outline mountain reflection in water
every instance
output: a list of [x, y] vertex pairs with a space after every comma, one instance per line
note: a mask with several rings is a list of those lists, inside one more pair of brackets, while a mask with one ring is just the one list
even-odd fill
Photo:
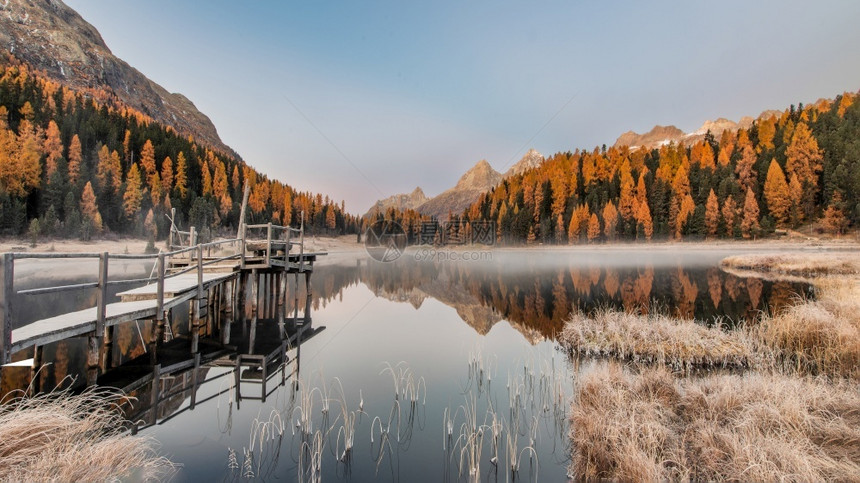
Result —
[[[363, 262], [350, 266], [330, 266], [320, 272], [327, 289], [336, 286], [328, 280], [355, 280], [366, 285], [378, 296], [420, 307], [427, 298], [435, 299], [455, 309], [462, 320], [481, 334], [486, 334], [498, 321], [505, 319], [533, 344], [542, 339], [554, 339], [572, 310], [588, 312], [602, 307], [640, 313], [658, 311], [711, 324], [718, 321], [730, 327], [742, 320], [753, 321], [763, 312], [772, 313], [808, 289], [804, 284], [768, 281], [756, 278], [742, 278], [723, 271], [716, 265], [722, 256], [678, 256], [666, 253], [650, 254], [644, 252], [624, 260], [613, 259], [612, 253], [598, 255], [566, 252], [496, 251], [492, 261], [460, 262], [436, 262], [418, 261], [407, 255], [391, 263]], [[350, 276], [338, 276], [338, 272], [354, 273]]]

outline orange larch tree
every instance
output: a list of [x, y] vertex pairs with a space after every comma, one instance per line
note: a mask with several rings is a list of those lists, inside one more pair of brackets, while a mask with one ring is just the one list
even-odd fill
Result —
[[819, 147], [817, 141], [805, 122], [799, 122], [796, 126], [792, 135], [791, 140], [786, 149], [786, 172], [789, 177], [795, 173], [803, 188], [803, 198], [802, 202], [805, 214], [809, 216], [813, 216], [815, 209], [815, 196], [818, 189], [818, 179], [823, 167], [822, 162], [823, 158], [822, 151]]
[[139, 168], [137, 163], [133, 163], [130, 168], [126, 179], [126, 190], [123, 196], [123, 207], [125, 216], [132, 221], [140, 209], [142, 200], [144, 196], [141, 185], [142, 180]]
[[727, 237], [734, 237], [735, 229], [737, 218], [737, 204], [733, 196], [727, 196], [723, 204], [721, 211], [725, 225]]
[[774, 158], [769, 166], [763, 194], [767, 203], [767, 207], [777, 223], [783, 225], [787, 222], [791, 203], [789, 189], [783, 170]]
[[603, 210], [604, 229], [604, 233], [608, 240], [615, 240], [615, 232], [618, 221], [618, 212], [611, 199], [605, 206]]
[[757, 159], [755, 150], [747, 143], [741, 152], [741, 156], [736, 165], [735, 171], [738, 176], [738, 181], [743, 190], [755, 188], [757, 173], [754, 168], [754, 165]]
[[181, 198], [185, 198], [187, 191], [187, 162], [184, 153], [180, 151], [177, 157], [177, 163], [174, 172], [174, 188], [179, 194]]
[[49, 180], [57, 168], [57, 163], [63, 155], [63, 145], [60, 136], [60, 131], [58, 126], [52, 118], [49, 122], [44, 143], [44, 150], [46, 157], [45, 174]]
[[587, 231], [587, 236], [589, 243], [594, 242], [600, 235], [601, 229], [600, 222], [596, 213], [592, 213], [589, 219]]
[[162, 163], [161, 176], [162, 188], [163, 192], [168, 194], [172, 191], [173, 185], [174, 173], [173, 166], [173, 162], [170, 156], [167, 156]]
[[79, 179], [82, 159], [82, 149], [80, 140], [78, 135], [76, 133], [71, 140], [68, 149], [68, 172], [69, 180], [72, 185], [76, 185]]
[[83, 217], [91, 222], [96, 233], [101, 232], [103, 228], [102, 218], [99, 212], [96, 197], [91, 182], [88, 181], [85, 186], [81, 196], [80, 207], [81, 213]]
[[774, 148], [773, 140], [776, 130], [776, 117], [774, 116], [759, 120], [757, 125], [758, 129], [758, 142], [757, 151], [760, 152]]
[[718, 230], [720, 214], [718, 198], [711, 188], [706, 204], [705, 219], [705, 225], [708, 237], [712, 238], [716, 236]]
[[743, 210], [743, 217], [741, 223], [741, 231], [744, 238], [754, 237], [760, 229], [759, 220], [760, 210], [755, 195], [752, 190], [748, 188], [746, 192]]

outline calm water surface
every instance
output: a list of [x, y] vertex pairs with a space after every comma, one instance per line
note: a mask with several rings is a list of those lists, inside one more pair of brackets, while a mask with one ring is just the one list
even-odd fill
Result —
[[[178, 481], [231, 480], [251, 475], [268, 480], [324, 479], [426, 481], [479, 479], [560, 481], [566, 479], [569, 454], [567, 415], [573, 380], [570, 364], [554, 339], [572, 308], [587, 311], [603, 307], [642, 312], [659, 310], [726, 327], [778, 307], [809, 288], [801, 285], [737, 277], [719, 270], [719, 261], [731, 252], [645, 250], [551, 251], [497, 251], [484, 261], [439, 261], [411, 251], [394, 263], [380, 263], [364, 259], [318, 265], [313, 277], [313, 326], [326, 328], [302, 344], [298, 375], [289, 364], [284, 385], [279, 371], [268, 381], [266, 402], [249, 398], [261, 394], [261, 385], [243, 381], [237, 395], [232, 367], [199, 368], [196, 401], [203, 401], [190, 410], [189, 375], [176, 378], [177, 395], [158, 409], [160, 423], [141, 430], [161, 442], [161, 451], [182, 466]], [[274, 321], [260, 320], [258, 338], [275, 337]], [[236, 338], [249, 328], [246, 322], [235, 322], [232, 331]], [[131, 330], [123, 342], [130, 348], [140, 344]], [[66, 361], [64, 371], [74, 373], [75, 363]], [[352, 450], [343, 452], [351, 432]]]

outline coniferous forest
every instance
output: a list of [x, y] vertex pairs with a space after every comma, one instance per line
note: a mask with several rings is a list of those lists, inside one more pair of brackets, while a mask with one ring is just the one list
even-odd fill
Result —
[[751, 127], [733, 132], [707, 133], [704, 139], [691, 145], [669, 143], [657, 149], [599, 148], [554, 154], [537, 168], [509, 178], [483, 196], [461, 215], [454, 217], [455, 225], [467, 228], [472, 221], [494, 222], [500, 243], [571, 243], [628, 240], [732, 238], [751, 238], [772, 234], [775, 230], [809, 227], [815, 232], [843, 233], [860, 220], [860, 107], [856, 94], [846, 93], [831, 100], [823, 100], [808, 106], [792, 106], [780, 114], [758, 119]]
[[[860, 105], [857, 94], [845, 93], [831, 100], [790, 107], [780, 114], [761, 117], [746, 129], [706, 134], [703, 140], [681, 144], [670, 143], [654, 149], [632, 149], [626, 146], [556, 153], [538, 167], [508, 178], [460, 214], [448, 215], [453, 227], [469, 230], [472, 221], [493, 222], [499, 243], [576, 243], [609, 241], [761, 237], [782, 229], [810, 226], [815, 231], [841, 234], [860, 221]], [[0, 61], [0, 234], [89, 238], [104, 232], [163, 239], [170, 226], [166, 215], [175, 207], [178, 227], [196, 226], [205, 235], [237, 227], [244, 183], [250, 184], [248, 221], [296, 225], [303, 210], [309, 232], [321, 234], [356, 233], [363, 223], [328, 196], [298, 191], [282, 182], [268, 179], [232, 154], [215, 150], [121, 103], [111, 92], [102, 89], [70, 90], [10, 56]], [[413, 242], [428, 217], [411, 210], [400, 212], [390, 210], [381, 217], [402, 223]]]
[[310, 233], [330, 234], [355, 233], [359, 220], [345, 212], [343, 203], [322, 195], [298, 191], [280, 181], [271, 180], [231, 154], [213, 150], [121, 103], [111, 92], [102, 89], [70, 90], [11, 57], [0, 59], [0, 235], [56, 236], [88, 238], [105, 233], [165, 238], [171, 223], [165, 215], [176, 209], [177, 227], [195, 226], [204, 237], [238, 226], [244, 183], [249, 183], [248, 222], [298, 225], [301, 211], [306, 213], [305, 227]]

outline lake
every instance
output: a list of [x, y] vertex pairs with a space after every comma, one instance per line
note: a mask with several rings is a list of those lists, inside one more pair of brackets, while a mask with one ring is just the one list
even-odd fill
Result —
[[[312, 279], [313, 324], [299, 348], [288, 349], [289, 364], [282, 371], [273, 365], [264, 384], [261, 371], [243, 368], [239, 378], [228, 358], [161, 380], [162, 397], [153, 411], [151, 393], [144, 387], [132, 393], [139, 399], [129, 415], [156, 423], [139, 431], [160, 441], [162, 454], [182, 465], [177, 481], [221, 480], [252, 476], [270, 480], [376, 480], [427, 481], [471, 479], [560, 481], [567, 478], [569, 444], [567, 415], [574, 382], [572, 363], [554, 340], [572, 309], [586, 311], [607, 308], [640, 312], [661, 311], [731, 330], [737, 323], [774, 310], [809, 291], [808, 285], [738, 277], [720, 270], [719, 261], [735, 251], [639, 247], [634, 248], [519, 250], [498, 249], [480, 253], [410, 250], [394, 262], [379, 263], [364, 255], [318, 263]], [[83, 340], [68, 340], [45, 348], [45, 358], [55, 362], [42, 373], [43, 388], [84, 370]], [[149, 330], [131, 327], [117, 338], [122, 347], [118, 363], [140, 359], [146, 348], [141, 339]], [[275, 319], [260, 318], [254, 334], [261, 343], [277, 347], [280, 339]], [[231, 344], [240, 352], [251, 331], [247, 320], [235, 320], [231, 327]], [[86, 296], [54, 301], [51, 310], [65, 310], [91, 302]], [[23, 321], [43, 316], [44, 307], [18, 303]], [[176, 323], [173, 345], [184, 345], [181, 320]], [[288, 295], [287, 313], [294, 308]]]

